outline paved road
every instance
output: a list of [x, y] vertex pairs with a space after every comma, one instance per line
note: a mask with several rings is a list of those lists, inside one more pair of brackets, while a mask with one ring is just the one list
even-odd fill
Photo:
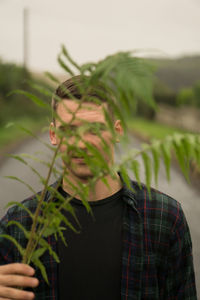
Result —
[[[196, 278], [199, 296], [200, 294], [200, 193], [196, 190], [187, 184], [182, 175], [173, 167], [171, 171], [171, 180], [170, 184], [167, 183], [163, 166], [161, 166], [161, 170], [159, 174], [159, 183], [157, 188], [175, 198], [181, 203], [187, 218], [191, 232], [193, 244], [194, 261], [196, 273]], [[23, 185], [7, 179], [3, 178], [3, 176], [10, 175], [17, 176], [31, 184], [36, 191], [40, 189], [41, 185], [38, 181], [37, 176], [30, 171], [31, 170], [18, 161], [8, 158], [0, 165], [0, 189], [1, 193], [0, 210], [0, 218], [5, 212], [4, 206], [10, 201], [20, 201], [29, 196], [31, 192]], [[37, 155], [43, 158], [47, 158], [51, 153], [47, 147], [35, 140], [31, 140], [18, 149], [15, 154], [24, 153], [29, 153], [33, 154], [37, 152]], [[40, 170], [40, 174], [44, 176], [47, 172], [47, 168], [35, 162], [34, 163], [34, 167]], [[130, 139], [129, 147], [139, 147], [139, 142], [132, 138]], [[120, 148], [116, 151], [117, 155], [116, 157], [118, 161], [124, 150]], [[44, 140], [48, 141], [48, 137], [45, 136]], [[39, 154], [38, 152], [42, 153], [44, 154]]]

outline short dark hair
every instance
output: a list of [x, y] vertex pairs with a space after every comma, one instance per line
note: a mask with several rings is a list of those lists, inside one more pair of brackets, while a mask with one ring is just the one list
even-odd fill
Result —
[[[79, 75], [70, 78], [65, 81], [59, 85], [54, 94], [52, 98], [52, 105], [53, 121], [55, 121], [54, 115], [56, 111], [58, 104], [61, 99], [74, 99], [78, 100], [82, 99], [84, 92], [83, 92], [86, 87], [88, 87], [88, 80], [87, 82], [88, 77]], [[109, 97], [108, 93], [101, 83], [97, 84], [94, 88], [94, 86], [90, 86], [89, 91], [86, 96], [85, 101], [91, 101], [91, 99], [94, 99], [98, 100], [98, 104], [103, 103], [107, 103], [108, 105], [108, 109], [111, 115], [111, 118], [114, 119], [113, 112], [108, 102], [108, 97]]]

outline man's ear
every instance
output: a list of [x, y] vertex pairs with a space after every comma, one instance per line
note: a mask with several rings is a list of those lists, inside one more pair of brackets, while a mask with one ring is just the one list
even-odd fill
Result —
[[52, 122], [51, 121], [49, 132], [51, 143], [53, 145], [57, 145], [57, 137], [55, 131], [55, 124]]
[[[116, 120], [115, 123], [114, 127], [116, 132], [119, 137], [123, 135], [124, 131], [121, 123], [121, 120]], [[120, 138], [118, 138], [117, 137], [116, 142], [119, 142], [120, 140]]]

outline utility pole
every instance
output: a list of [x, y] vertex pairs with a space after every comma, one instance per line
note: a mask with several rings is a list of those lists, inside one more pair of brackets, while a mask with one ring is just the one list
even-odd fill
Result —
[[28, 25], [29, 13], [28, 8], [25, 7], [23, 11], [23, 64], [24, 68], [27, 68], [28, 66], [28, 52], [29, 50], [28, 45], [29, 47], [28, 42], [28, 30], [29, 32], [28, 28], [29, 24]]

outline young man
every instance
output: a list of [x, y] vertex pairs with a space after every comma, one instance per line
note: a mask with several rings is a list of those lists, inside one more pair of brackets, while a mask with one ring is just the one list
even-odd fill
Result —
[[[159, 299], [172, 299], [185, 300], [197, 299], [193, 267], [191, 238], [185, 217], [179, 203], [168, 196], [152, 189], [150, 199], [146, 187], [139, 188], [137, 182], [130, 181], [135, 193], [127, 187], [121, 177], [120, 173], [116, 173], [115, 178], [109, 175], [105, 175], [109, 188], [100, 179], [95, 182], [94, 188], [89, 191], [88, 200], [92, 208], [93, 216], [89, 215], [82, 203], [78, 194], [71, 200], [71, 204], [75, 210], [80, 227], [71, 215], [66, 213], [67, 218], [79, 233], [67, 229], [65, 234], [68, 244], [67, 248], [53, 236], [48, 237], [48, 242], [54, 250], [58, 252], [61, 263], [57, 264], [47, 252], [43, 255], [42, 260], [46, 268], [50, 285], [46, 284], [38, 271], [27, 265], [20, 264], [20, 257], [15, 247], [5, 239], [1, 239], [0, 252], [0, 299], [33, 299], [34, 295], [36, 299], [104, 300]], [[56, 119], [51, 123], [50, 136], [52, 145], [59, 145], [63, 160], [63, 168], [66, 172], [58, 191], [66, 198], [74, 193], [71, 183], [78, 188], [81, 182], [87, 184], [95, 175], [85, 162], [84, 153], [94, 161], [87, 144], [94, 146], [100, 153], [109, 166], [112, 167], [114, 160], [114, 145], [113, 138], [107, 127], [104, 115], [103, 108], [109, 109], [108, 105], [103, 98], [101, 105], [85, 101], [79, 108], [79, 103], [75, 98], [80, 100], [81, 96], [72, 77], [56, 90], [56, 95], [62, 99], [59, 103], [53, 98], [53, 108], [57, 114]], [[27, 213], [16, 207], [12, 207], [1, 221], [0, 233], [6, 233], [14, 236], [25, 247], [26, 241], [22, 232], [14, 226], [6, 228], [8, 220], [19, 220], [26, 228], [30, 228], [31, 220]], [[86, 124], [93, 125], [94, 123], [101, 128], [101, 137], [91, 130], [81, 132], [81, 138], [77, 142], [75, 135], [70, 134], [68, 139], [61, 142], [59, 132], [68, 129], [70, 123], [70, 132]], [[124, 132], [120, 121], [113, 118], [114, 129], [119, 138]], [[36, 202], [34, 196], [23, 202], [31, 211], [35, 210]], [[16, 289], [17, 286], [33, 288], [32, 292]], [[109, 144], [110, 154], [105, 151], [102, 140]], [[48, 192], [44, 200], [47, 201], [50, 196]]]

